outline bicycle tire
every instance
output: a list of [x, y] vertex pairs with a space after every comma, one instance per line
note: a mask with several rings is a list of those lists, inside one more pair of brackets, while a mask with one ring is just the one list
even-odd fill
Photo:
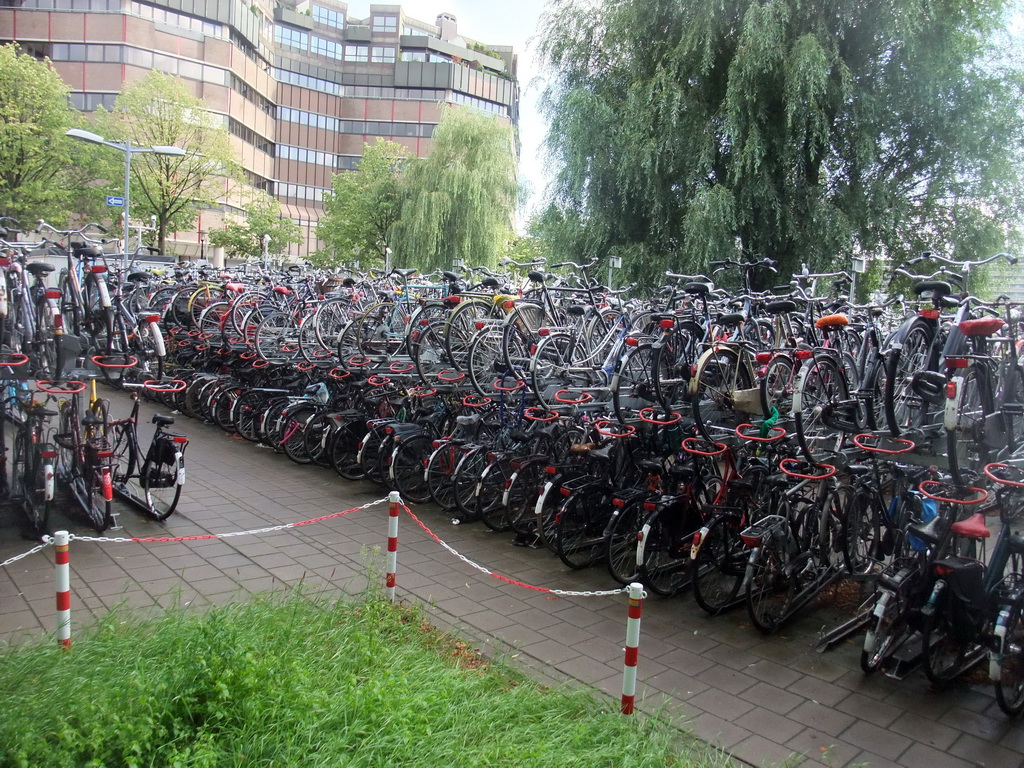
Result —
[[979, 371], [976, 366], [970, 366], [962, 377], [954, 378], [957, 388], [956, 411], [952, 424], [947, 423], [945, 431], [948, 468], [954, 480], [959, 483], [967, 483], [966, 471], [980, 469], [988, 460], [986, 425], [992, 412], [992, 399], [988, 389], [986, 374]]
[[617, 418], [622, 422], [634, 417], [641, 410], [655, 405], [660, 401], [653, 373], [655, 369], [656, 351], [650, 344], [642, 343], [628, 351], [621, 357], [611, 381], [612, 405]]
[[134, 433], [134, 425], [122, 424], [114, 427], [112, 479], [113, 487], [115, 492], [137, 505], [144, 503], [144, 496], [138, 474], [139, 460]]
[[[165, 434], [152, 442], [146, 459], [143, 464], [140, 481], [143, 494], [151, 516], [158, 521], [164, 521], [176, 510], [182, 488], [181, 478], [184, 467], [184, 458]], [[164, 455], [174, 448], [173, 460], [165, 460]]]
[[1024, 623], [1019, 605], [1008, 606], [1010, 613], [1005, 635], [1000, 641], [998, 666], [999, 672], [998, 679], [994, 681], [995, 695], [1000, 709], [1009, 716], [1018, 716], [1024, 709]]
[[487, 448], [483, 444], [470, 447], [465, 447], [452, 476], [453, 494], [455, 506], [459, 513], [459, 522], [471, 522], [478, 520], [477, 507], [477, 499], [480, 487], [480, 481], [486, 465]]
[[605, 560], [609, 573], [615, 581], [623, 585], [627, 585], [640, 579], [637, 564], [637, 538], [642, 528], [645, 514], [643, 507], [646, 497], [628, 502], [614, 512], [605, 541]]
[[331, 464], [339, 476], [348, 480], [357, 480], [363, 478], [363, 472], [358, 457], [358, 446], [360, 438], [365, 432], [365, 426], [355, 421], [350, 421], [341, 425], [333, 434], [330, 447]]
[[489, 461], [481, 475], [479, 491], [477, 495], [476, 515], [486, 527], [495, 532], [503, 532], [511, 529], [511, 525], [508, 519], [507, 508], [504, 502], [505, 491], [513, 473], [509, 457], [500, 455]]
[[[752, 390], [753, 384], [748, 367], [741, 360], [737, 352], [731, 348], [719, 346], [706, 352], [698, 363], [690, 389], [692, 414], [697, 428], [706, 439], [714, 441], [720, 436], [722, 431], [731, 432], [750, 415], [744, 411], [743, 393]], [[760, 408], [760, 397], [758, 393], [757, 407]]]
[[751, 554], [745, 597], [749, 616], [756, 628], [763, 634], [771, 634], [777, 631], [787, 617], [796, 591], [796, 583], [794, 578], [786, 573], [790, 558], [787, 553], [776, 546], [773, 542], [768, 541]]
[[693, 564], [692, 585], [695, 600], [701, 609], [713, 617], [742, 602], [740, 591], [745, 575], [749, 552], [738, 535], [737, 521], [721, 515], [713, 520], [703, 530], [696, 558]]
[[447, 511], [455, 509], [454, 488], [451, 481], [460, 457], [459, 446], [451, 442], [444, 442], [431, 453], [425, 469], [425, 475], [428, 490], [433, 501]]
[[[672, 517], [682, 512], [677, 505], [659, 507], [646, 518], [642, 529], [643, 541], [643, 561], [640, 567], [640, 579], [653, 593], [666, 597], [675, 596], [691, 583], [692, 573], [690, 554], [693, 534], [697, 530]], [[681, 534], [680, 528], [689, 528], [688, 532]]]
[[27, 526], [25, 533], [33, 538], [37, 538], [47, 533], [50, 509], [50, 502], [46, 499], [45, 488], [46, 484], [45, 465], [38, 453], [38, 448], [34, 448], [20, 429], [15, 436], [12, 452], [11, 469], [11, 495], [21, 506]]
[[792, 402], [795, 431], [801, 451], [808, 461], [816, 464], [826, 459], [829, 454], [842, 448], [846, 440], [846, 435], [825, 424], [821, 417], [822, 409], [826, 404], [848, 400], [849, 387], [844, 369], [830, 356], [822, 354], [810, 360], [801, 368]]
[[929, 369], [929, 349], [934, 332], [923, 320], [911, 325], [904, 337], [901, 348], [891, 350], [886, 366], [886, 380], [884, 410], [887, 425], [892, 435], [898, 436], [911, 427], [923, 426], [923, 408], [911, 387], [911, 379], [915, 373]]
[[431, 436], [424, 433], [403, 438], [393, 454], [391, 470], [395, 486], [404, 501], [417, 504], [421, 504], [430, 500], [430, 494], [424, 472], [424, 465], [433, 450]]
[[571, 569], [578, 570], [589, 567], [599, 562], [606, 549], [605, 530], [611, 517], [609, 507], [611, 488], [599, 483], [594, 483], [577, 490], [567, 499], [558, 512], [555, 523], [558, 529], [556, 553], [562, 562]]

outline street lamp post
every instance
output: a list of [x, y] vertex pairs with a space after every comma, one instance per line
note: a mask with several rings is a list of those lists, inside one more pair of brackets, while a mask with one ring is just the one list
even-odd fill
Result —
[[186, 154], [184, 150], [173, 146], [157, 145], [146, 147], [133, 145], [130, 139], [120, 142], [109, 141], [94, 133], [80, 129], [68, 129], [65, 135], [76, 139], [106, 146], [122, 151], [125, 156], [124, 188], [123, 197], [123, 264], [127, 266], [129, 256], [130, 188], [131, 159], [133, 155], [149, 153], [172, 156], [182, 156]]

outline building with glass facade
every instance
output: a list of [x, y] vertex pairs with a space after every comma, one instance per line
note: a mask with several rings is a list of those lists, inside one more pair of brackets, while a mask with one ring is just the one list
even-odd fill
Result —
[[[443, 104], [459, 104], [493, 114], [513, 125], [517, 125], [519, 89], [516, 79], [516, 56], [511, 47], [485, 44], [459, 36], [455, 17], [443, 13], [431, 24], [407, 17], [399, 5], [370, 5], [364, 17], [350, 14], [348, 4], [329, 0], [290, 2], [225, 0], [0, 0], [0, 42], [16, 41], [33, 56], [49, 59], [72, 90], [72, 105], [85, 112], [112, 105], [123, 84], [137, 81], [153, 68], [181, 77], [230, 130], [249, 183], [278, 197], [284, 213], [302, 225], [307, 241], [290, 255], [300, 257], [316, 246], [314, 230], [332, 174], [357, 167], [364, 145], [385, 137], [405, 146], [411, 156], [427, 156]], [[222, 211], [205, 211], [195, 232], [179, 234], [174, 248], [182, 256], [206, 255], [204, 233], [220, 223]]]

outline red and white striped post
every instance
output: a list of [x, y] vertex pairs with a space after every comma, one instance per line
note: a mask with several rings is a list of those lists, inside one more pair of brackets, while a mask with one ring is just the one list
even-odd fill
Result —
[[621, 704], [621, 713], [633, 715], [637, 680], [638, 650], [640, 634], [641, 613], [644, 594], [642, 585], [635, 582], [628, 586], [629, 602], [623, 680]]
[[386, 592], [390, 602], [395, 603], [398, 539], [398, 524], [401, 499], [398, 491], [393, 491], [389, 494], [388, 543], [387, 547], [388, 557], [386, 579]]
[[69, 535], [68, 531], [58, 531], [54, 533], [55, 555], [55, 576], [57, 619], [57, 636], [59, 644], [66, 648], [70, 648], [71, 642], [70, 596]]

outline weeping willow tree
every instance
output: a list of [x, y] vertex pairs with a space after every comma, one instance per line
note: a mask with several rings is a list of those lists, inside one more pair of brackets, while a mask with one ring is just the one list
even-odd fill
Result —
[[483, 265], [493, 266], [508, 234], [517, 197], [516, 168], [512, 129], [493, 118], [465, 108], [450, 107], [445, 109], [440, 123], [434, 133], [431, 154], [426, 158], [407, 163], [403, 174], [401, 218], [396, 227], [394, 242], [395, 263], [425, 270], [450, 267], [459, 258], [468, 266]]
[[1022, 185], [1022, 81], [1020, 69], [1005, 59], [1007, 4], [998, 0], [892, 0], [886, 3], [851, 0], [554, 0], [542, 23], [540, 51], [552, 76], [542, 104], [551, 123], [546, 145], [557, 174], [551, 187], [549, 220], [576, 224], [553, 228], [563, 251], [579, 256], [627, 253], [632, 277], [652, 279], [664, 267], [697, 271], [716, 258], [777, 257], [786, 269], [848, 265], [854, 252], [898, 258], [921, 248], [972, 255], [997, 249], [1018, 231]]

